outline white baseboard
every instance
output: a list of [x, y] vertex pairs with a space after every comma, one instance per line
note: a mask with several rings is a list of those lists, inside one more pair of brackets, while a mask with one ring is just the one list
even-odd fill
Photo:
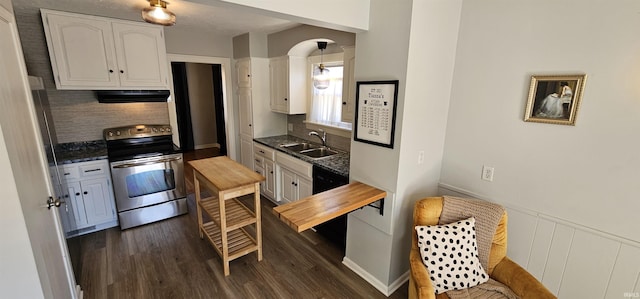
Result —
[[199, 150], [199, 149], [214, 148], [220, 148], [220, 144], [218, 143], [213, 143], [211, 144], [206, 144], [196, 145], [195, 144], [194, 149]]
[[357, 274], [386, 296], [388, 297], [392, 294], [406, 282], [409, 278], [409, 271], [406, 272], [393, 282], [389, 286], [380, 281], [376, 278], [347, 257], [344, 257], [342, 263], [347, 267]]
[[83, 299], [83, 291], [80, 286], [81, 285], [76, 285], [75, 291], [76, 293], [76, 298], [79, 299]]

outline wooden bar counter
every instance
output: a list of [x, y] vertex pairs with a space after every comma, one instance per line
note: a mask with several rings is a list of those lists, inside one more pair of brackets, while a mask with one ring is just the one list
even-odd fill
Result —
[[[225, 156], [206, 159], [196, 160], [188, 162], [194, 168], [194, 183], [196, 199], [197, 214], [200, 237], [206, 236], [215, 249], [222, 258], [225, 276], [229, 275], [229, 262], [232, 260], [257, 250], [258, 261], [262, 261], [262, 240], [260, 206], [260, 182], [266, 179], [262, 176]], [[253, 211], [242, 204], [236, 197], [254, 193], [255, 206]], [[255, 237], [248, 233], [243, 227], [255, 224]], [[211, 221], [203, 223], [203, 212], [208, 214]], [[205, 189], [209, 193], [210, 197], [202, 198], [202, 193]]]
[[358, 182], [351, 182], [353, 183], [310, 196], [300, 200], [278, 206], [273, 208], [274, 213], [285, 223], [298, 232], [301, 232], [312, 227], [330, 220], [382, 199], [386, 196], [386, 192], [371, 186]]

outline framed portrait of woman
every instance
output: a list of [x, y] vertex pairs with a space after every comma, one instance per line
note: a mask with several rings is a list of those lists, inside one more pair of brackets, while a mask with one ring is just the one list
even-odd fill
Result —
[[524, 121], [568, 125], [575, 125], [575, 120], [582, 97], [586, 79], [586, 74], [579, 74], [577, 75], [532, 75], [531, 80], [525, 113]]

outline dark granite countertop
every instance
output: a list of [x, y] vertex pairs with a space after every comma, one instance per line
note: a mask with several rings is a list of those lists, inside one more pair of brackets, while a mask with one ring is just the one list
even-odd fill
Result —
[[58, 164], [66, 164], [91, 161], [107, 159], [107, 152], [106, 143], [102, 140], [95, 140], [97, 141], [76, 142], [57, 144], [55, 147], [56, 157]]
[[[319, 159], [314, 159], [290, 150], [279, 146], [281, 144], [300, 142], [304, 142], [313, 143], [303, 139], [289, 135], [279, 135], [270, 137], [256, 138], [253, 140], [259, 143], [295, 157], [311, 164], [315, 165], [332, 172], [349, 178], [349, 160], [350, 156], [349, 152], [333, 149], [339, 152], [339, 154]], [[320, 144], [314, 143], [319, 146], [322, 146]]]

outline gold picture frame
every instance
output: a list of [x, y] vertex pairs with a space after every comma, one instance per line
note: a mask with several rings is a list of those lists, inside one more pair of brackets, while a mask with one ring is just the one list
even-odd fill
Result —
[[525, 112], [524, 121], [574, 126], [577, 113], [583, 94], [586, 78], [586, 74], [578, 74], [576, 75], [532, 75], [531, 80], [526, 108]]

